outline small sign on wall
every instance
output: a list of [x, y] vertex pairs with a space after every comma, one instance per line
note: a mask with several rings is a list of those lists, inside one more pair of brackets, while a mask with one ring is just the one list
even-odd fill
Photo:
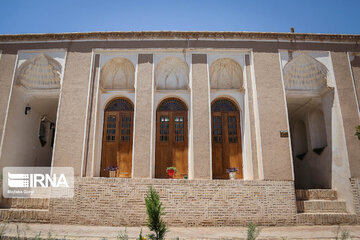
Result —
[[280, 137], [283, 138], [288, 138], [288, 130], [280, 130]]

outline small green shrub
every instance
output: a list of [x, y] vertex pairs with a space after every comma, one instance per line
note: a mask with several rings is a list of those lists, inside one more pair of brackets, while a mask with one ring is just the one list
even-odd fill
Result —
[[338, 240], [345, 240], [350, 239], [350, 235], [349, 231], [345, 230], [342, 230], [340, 225], [339, 224], [335, 233], [336, 234], [335, 239]]
[[0, 230], [0, 239], [3, 239], [7, 228], [7, 226], [4, 222], [2, 225], [1, 223]]
[[128, 237], [127, 230], [125, 227], [125, 230], [120, 232], [117, 237], [117, 240], [128, 240]]
[[35, 235], [34, 240], [41, 240], [42, 239], [41, 236], [41, 232], [39, 232], [39, 233]]
[[154, 232], [156, 234], [150, 234], [148, 237], [151, 239], [156, 240], [160, 240], [164, 239], [166, 232], [168, 231], [165, 223], [162, 218], [162, 215], [164, 215], [164, 209], [160, 200], [159, 194], [150, 186], [150, 187], [145, 197], [146, 210], [148, 218], [147, 228], [151, 229], [149, 230]]
[[145, 238], [142, 234], [142, 228], [139, 234], [139, 236], [137, 240], [144, 240]]
[[247, 234], [247, 240], [255, 240], [258, 236], [260, 232], [260, 230], [259, 230], [257, 225], [253, 223], [249, 223], [248, 225]]
[[356, 130], [355, 134], [358, 138], [360, 141], [360, 126], [359, 124], [356, 128]]

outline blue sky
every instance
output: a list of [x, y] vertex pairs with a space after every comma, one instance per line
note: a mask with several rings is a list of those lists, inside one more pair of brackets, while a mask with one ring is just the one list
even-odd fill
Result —
[[77, 32], [102, 31], [138, 31], [161, 30], [196, 31], [246, 31], [289, 32], [292, 25], [296, 32], [317, 33], [360, 34], [360, 0], [273, 0], [192, 0], [110, 0], [22, 0], [0, 0], [0, 34], [40, 33]]

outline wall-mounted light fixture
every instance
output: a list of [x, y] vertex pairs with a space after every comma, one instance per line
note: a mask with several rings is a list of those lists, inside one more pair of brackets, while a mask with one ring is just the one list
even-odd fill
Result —
[[27, 106], [25, 108], [25, 115], [26, 115], [30, 112], [31, 108], [28, 103]]

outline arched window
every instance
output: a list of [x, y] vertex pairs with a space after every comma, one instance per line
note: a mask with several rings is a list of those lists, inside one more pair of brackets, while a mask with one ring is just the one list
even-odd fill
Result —
[[156, 132], [155, 175], [156, 178], [169, 178], [166, 171], [167, 167], [176, 167], [177, 171], [174, 178], [183, 178], [188, 175], [188, 153], [187, 108], [184, 102], [176, 98], [170, 98], [162, 101], [157, 108], [156, 121]]
[[226, 170], [230, 168], [237, 168], [237, 170], [235, 178], [243, 178], [242, 159], [240, 119], [240, 114], [237, 106], [230, 100], [225, 98], [221, 98], [214, 101], [211, 106], [212, 120], [211, 119], [212, 127], [212, 171], [214, 179], [225, 179], [230, 178]]
[[101, 168], [101, 176], [107, 176], [111, 175], [109, 170], [114, 168], [117, 177], [123, 177], [127, 178], [131, 177], [132, 168], [133, 122], [134, 110], [133, 105], [129, 99], [123, 98], [117, 98], [108, 103], [105, 109], [104, 118], [102, 153]]

